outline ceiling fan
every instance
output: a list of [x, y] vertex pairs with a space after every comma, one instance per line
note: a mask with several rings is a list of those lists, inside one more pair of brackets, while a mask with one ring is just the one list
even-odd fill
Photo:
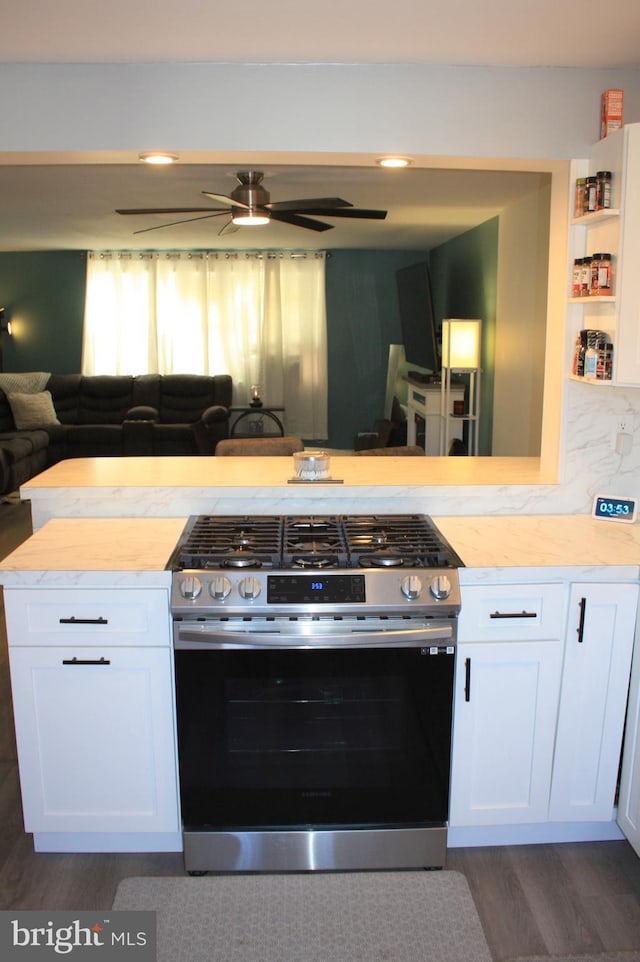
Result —
[[316, 216], [325, 217], [359, 218], [379, 220], [385, 219], [387, 212], [382, 210], [356, 209], [348, 202], [337, 197], [317, 198], [271, 202], [269, 193], [262, 185], [263, 171], [245, 170], [236, 174], [239, 183], [229, 196], [202, 190], [203, 195], [225, 206], [219, 207], [202, 207], [117, 209], [116, 213], [126, 215], [162, 214], [166, 215], [195, 213], [200, 215], [133, 231], [136, 234], [208, 218], [227, 215], [228, 219], [218, 234], [234, 231], [242, 226], [257, 226], [276, 221], [320, 232], [332, 229], [334, 225], [318, 220]]

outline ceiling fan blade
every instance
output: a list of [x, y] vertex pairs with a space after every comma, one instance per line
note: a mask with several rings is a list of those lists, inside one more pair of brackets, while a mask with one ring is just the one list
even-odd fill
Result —
[[333, 225], [323, 223], [323, 222], [299, 215], [294, 212], [282, 211], [271, 211], [271, 220], [289, 224], [295, 226], [313, 230], [319, 232], [333, 229]]
[[306, 211], [312, 209], [317, 213], [325, 209], [346, 208], [350, 208], [354, 205], [342, 199], [334, 197], [335, 198], [309, 198], [305, 199], [281, 201], [270, 203], [266, 205], [271, 211]]
[[237, 232], [240, 229], [238, 225], [234, 224], [233, 219], [229, 217], [229, 219], [222, 227], [218, 232], [218, 236], [220, 236]]
[[203, 190], [201, 193], [205, 196], [227, 205], [227, 209], [230, 207], [237, 207], [249, 209], [249, 206], [243, 202], [226, 195], [211, 192]]
[[319, 208], [305, 210], [305, 214], [309, 214], [332, 217], [355, 218], [381, 220], [385, 219], [387, 215], [387, 211], [379, 210], [348, 208], [326, 209]]
[[139, 234], [161, 229], [166, 227], [170, 227], [193, 222], [219, 216], [228, 212], [224, 211], [215, 211], [215, 212], [193, 218], [188, 218], [140, 229], [133, 232], [135, 234]]
[[207, 207], [183, 207], [179, 208], [153, 208], [131, 209], [116, 209], [116, 213], [124, 215], [139, 214], [147, 215], [150, 214], [162, 214], [164, 215], [186, 213], [227, 213], [227, 208], [222, 209]]

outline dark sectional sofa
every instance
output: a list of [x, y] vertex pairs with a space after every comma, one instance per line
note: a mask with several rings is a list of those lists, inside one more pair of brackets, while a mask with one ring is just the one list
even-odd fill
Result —
[[228, 375], [186, 375], [90, 376], [71, 374], [50, 376], [43, 389], [50, 393], [58, 423], [46, 423], [18, 431], [8, 398], [0, 388], [0, 495], [12, 492], [36, 474], [62, 460], [71, 458], [156, 455], [212, 455], [219, 440], [228, 436], [229, 408], [232, 402], [232, 378]]

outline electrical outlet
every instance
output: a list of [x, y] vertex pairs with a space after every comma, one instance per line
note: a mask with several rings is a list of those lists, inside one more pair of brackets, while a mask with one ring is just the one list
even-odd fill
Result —
[[616, 441], [616, 452], [620, 455], [627, 455], [631, 453], [632, 448], [633, 436], [629, 433], [624, 431], [620, 431], [617, 436]]

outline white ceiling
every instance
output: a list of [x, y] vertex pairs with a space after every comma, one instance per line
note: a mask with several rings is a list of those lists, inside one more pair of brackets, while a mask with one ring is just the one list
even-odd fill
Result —
[[[431, 0], [326, 0], [314, 6], [297, 0], [244, 1], [237, 5], [209, 0], [47, 0], [22, 0], [3, 7], [0, 37], [0, 63], [184, 62], [303, 63], [422, 63], [460, 65], [547, 66], [620, 68], [640, 66], [640, 3], [636, 0], [619, 0], [611, 7], [597, 0], [460, 0], [435, 3]], [[8, 155], [0, 156], [0, 250], [60, 249], [238, 247], [379, 247], [428, 248], [488, 219], [520, 196], [539, 189], [545, 176], [540, 173], [417, 169], [395, 172], [346, 165], [321, 167], [251, 164], [265, 172], [265, 184], [273, 200], [338, 195], [356, 206], [388, 209], [386, 221], [333, 221], [335, 228], [322, 234], [283, 225], [246, 229], [218, 238], [222, 217], [140, 234], [133, 231], [166, 222], [156, 215], [123, 217], [114, 213], [116, 207], [175, 207], [207, 205], [202, 190], [228, 194], [236, 184], [234, 167], [182, 161], [170, 169], [153, 169], [128, 163], [15, 165]]]
[[0, 62], [209, 62], [422, 63], [460, 65], [603, 67], [636, 67], [640, 65], [640, 4], [631, 0], [511, 0], [339, 0], [326, 0], [313, 4], [299, 0], [242, 0], [238, 4], [211, 0], [16, 0], [3, 4], [0, 37]]

